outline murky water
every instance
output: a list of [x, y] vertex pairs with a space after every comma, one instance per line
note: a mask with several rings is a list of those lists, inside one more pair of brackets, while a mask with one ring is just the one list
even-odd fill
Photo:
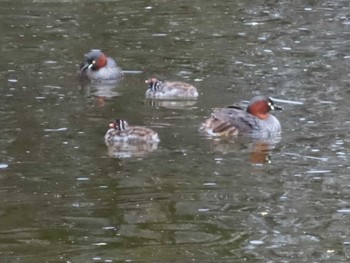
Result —
[[[40, 1], [29, 3], [2, 0], [0, 10], [1, 29], [0, 96], [0, 262], [348, 262], [350, 257], [350, 168], [349, 164], [350, 144], [349, 126], [350, 10], [349, 1], [168, 1], [70, 1], [62, 2]], [[282, 139], [276, 144], [266, 141], [239, 140], [235, 142], [219, 141], [206, 138], [198, 133], [198, 126], [210, 113], [212, 108], [250, 99], [257, 94], [265, 94], [282, 99], [301, 101], [303, 105], [283, 104], [284, 111], [275, 113], [283, 125]], [[130, 158], [116, 158], [108, 152], [103, 140], [109, 121], [121, 116], [133, 124], [145, 125], [159, 132], [161, 141], [155, 151]], [[78, 66], [83, 57], [91, 48], [99, 48], [115, 58], [126, 73], [121, 82], [111, 87], [81, 86], [76, 77]], [[152, 75], [171, 80], [183, 80], [197, 86], [201, 94], [197, 101], [182, 103], [146, 101], [144, 80]]]

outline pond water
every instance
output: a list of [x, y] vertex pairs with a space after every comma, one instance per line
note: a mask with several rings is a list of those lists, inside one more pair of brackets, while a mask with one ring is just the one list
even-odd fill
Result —
[[[0, 262], [350, 262], [350, 137], [349, 133], [350, 81], [350, 5], [348, 1], [262, 1], [175, 1], [165, 0], [143, 1], [115, 1], [2, 1], [0, 9], [1, 32], [0, 91], [0, 258]], [[238, 139], [234, 141], [213, 140], [198, 133], [198, 127], [212, 109], [249, 99], [258, 94], [264, 94], [281, 99], [303, 102], [303, 105], [280, 104], [285, 110], [274, 113], [282, 124], [283, 132], [279, 142]], [[156, 150], [137, 156], [119, 158], [109, 153], [103, 138], [110, 122], [117, 117], [123, 117], [133, 124], [144, 125], [158, 131], [161, 141]], [[82, 86], [77, 79], [78, 68], [84, 54], [93, 48], [99, 48], [116, 59], [126, 73], [117, 86]], [[145, 100], [145, 80], [150, 76], [189, 82], [200, 90], [198, 101], [177, 103]]]

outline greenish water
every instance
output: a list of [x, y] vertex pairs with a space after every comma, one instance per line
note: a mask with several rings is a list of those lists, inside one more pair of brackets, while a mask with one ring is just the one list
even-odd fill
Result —
[[[156, 1], [41, 1], [29, 3], [18, 1], [3, 1], [0, 8], [1, 51], [0, 80], [0, 262], [348, 262], [350, 238], [349, 223], [349, 99], [349, 5], [347, 1], [225, 1]], [[199, 125], [214, 108], [249, 99], [257, 94], [265, 94], [282, 99], [302, 101], [304, 105], [283, 104], [284, 111], [275, 113], [283, 127], [282, 139], [275, 146], [267, 141], [239, 140], [235, 142], [226, 142], [209, 139], [197, 133]], [[110, 121], [121, 116], [133, 124], [144, 125], [157, 131], [161, 139], [157, 149], [140, 157], [119, 159], [111, 157], [104, 143], [103, 137]], [[115, 59], [127, 73], [118, 85], [111, 87], [81, 86], [77, 78], [78, 66], [83, 57], [91, 48], [100, 48]], [[201, 95], [196, 102], [171, 104], [145, 101], [145, 79], [152, 75], [171, 80], [181, 80], [196, 85]]]

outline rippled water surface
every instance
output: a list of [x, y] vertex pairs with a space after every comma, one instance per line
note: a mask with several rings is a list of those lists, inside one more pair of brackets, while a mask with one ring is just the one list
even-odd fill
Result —
[[[0, 8], [1, 51], [0, 78], [0, 262], [350, 262], [350, 137], [349, 133], [350, 119], [350, 5], [348, 1], [167, 1], [32, 1], [2, 1]], [[247, 100], [258, 94], [265, 94], [281, 99], [303, 102], [303, 106], [283, 103], [284, 111], [274, 113], [283, 125], [283, 134], [279, 141], [254, 140], [241, 138], [234, 141], [213, 140], [198, 133], [199, 124], [210, 114], [212, 108]], [[131, 124], [144, 125], [158, 131], [161, 141], [156, 149], [126, 158], [120, 158], [107, 150], [103, 138], [109, 123], [117, 117], [126, 118]], [[116, 59], [125, 72], [124, 78], [115, 86], [81, 85], [76, 76], [83, 55], [92, 48], [99, 48]], [[186, 81], [198, 87], [200, 94], [198, 101], [182, 102], [145, 101], [145, 79], [154, 75], [164, 79]]]

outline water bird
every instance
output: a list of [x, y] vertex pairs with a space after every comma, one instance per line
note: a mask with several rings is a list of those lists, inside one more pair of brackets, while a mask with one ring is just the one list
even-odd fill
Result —
[[148, 88], [146, 92], [146, 98], [161, 99], [196, 99], [199, 95], [198, 90], [194, 86], [184, 82], [178, 81], [162, 81], [154, 77], [151, 77], [144, 82], [148, 84]]
[[116, 119], [115, 121], [109, 124], [109, 129], [106, 133], [104, 139], [105, 137], [105, 142], [107, 146], [111, 147], [117, 145], [121, 143], [128, 143], [132, 144], [143, 143], [158, 143], [160, 140], [157, 132], [156, 132], [151, 129], [141, 126], [129, 126], [126, 120], [120, 119]]
[[278, 135], [281, 131], [281, 125], [279, 121], [276, 117], [269, 113], [272, 110], [282, 110], [282, 108], [275, 106], [273, 101], [270, 97], [264, 96], [255, 96], [249, 103], [246, 109], [236, 106], [229, 106], [225, 108], [218, 108], [214, 109], [210, 117], [207, 118], [201, 125], [200, 130], [208, 135], [214, 136], [229, 137], [236, 136], [240, 134], [250, 134], [254, 137], [264, 137], [272, 135]]
[[101, 50], [93, 49], [89, 53], [85, 54], [84, 59], [80, 65], [80, 74], [82, 79], [88, 78], [92, 83], [111, 84], [116, 83], [122, 77], [123, 73], [121, 69], [113, 58], [106, 56]]

